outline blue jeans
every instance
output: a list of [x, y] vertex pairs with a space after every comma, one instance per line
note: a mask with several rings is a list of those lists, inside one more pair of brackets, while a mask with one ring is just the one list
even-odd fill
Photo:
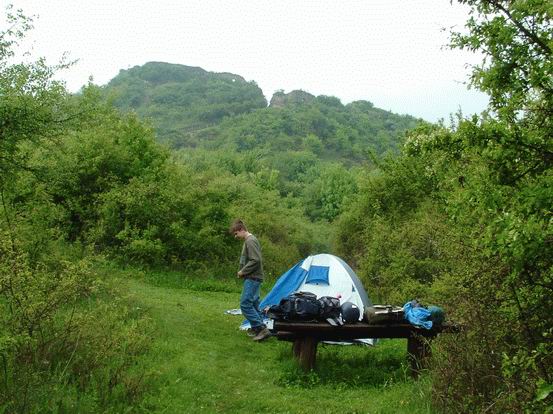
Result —
[[263, 314], [259, 311], [260, 293], [260, 288], [261, 282], [249, 279], [245, 279], [240, 300], [240, 307], [243, 315], [250, 323], [252, 330], [258, 330], [265, 327], [263, 320]]

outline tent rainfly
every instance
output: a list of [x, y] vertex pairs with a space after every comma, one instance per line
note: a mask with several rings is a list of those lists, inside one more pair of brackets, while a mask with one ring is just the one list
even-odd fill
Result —
[[[348, 264], [338, 257], [330, 254], [319, 254], [310, 256], [299, 262], [279, 278], [272, 289], [260, 303], [260, 310], [279, 303], [281, 299], [297, 291], [305, 291], [313, 293], [318, 297], [329, 296], [339, 298], [341, 303], [351, 302], [360, 308], [360, 321], [363, 317], [364, 309], [372, 304], [361, 282], [358, 277]], [[247, 329], [251, 326], [248, 321], [244, 321], [239, 329]], [[354, 341], [373, 345], [373, 339]]]

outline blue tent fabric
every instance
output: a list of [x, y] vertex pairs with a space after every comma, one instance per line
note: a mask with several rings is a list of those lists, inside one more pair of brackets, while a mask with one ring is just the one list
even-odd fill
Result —
[[405, 304], [403, 308], [405, 317], [411, 324], [416, 326], [420, 326], [426, 329], [431, 329], [433, 324], [431, 318], [431, 312], [427, 309], [421, 306], [415, 301], [410, 301]]
[[280, 299], [293, 293], [298, 289], [304, 280], [306, 271], [301, 266], [304, 260], [302, 260], [282, 275], [269, 293], [260, 304], [260, 308], [261, 310], [268, 306], [279, 304]]
[[306, 283], [316, 284], [317, 283], [323, 283], [327, 285], [329, 284], [329, 266], [318, 266], [312, 265], [309, 270], [306, 280]]

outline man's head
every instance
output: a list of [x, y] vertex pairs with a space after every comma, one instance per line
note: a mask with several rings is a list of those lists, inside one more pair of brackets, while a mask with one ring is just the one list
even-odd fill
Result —
[[236, 219], [232, 224], [229, 229], [229, 231], [235, 238], [244, 239], [245, 239], [248, 233], [247, 228], [243, 221], [239, 219]]

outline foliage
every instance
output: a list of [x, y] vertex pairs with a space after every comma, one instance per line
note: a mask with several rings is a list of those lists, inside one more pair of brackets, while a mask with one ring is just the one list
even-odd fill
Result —
[[221, 151], [236, 154], [233, 158], [247, 170], [256, 174], [256, 179], [265, 180], [264, 176], [269, 175], [271, 182], [261, 184], [278, 190], [282, 196], [293, 196], [316, 210], [308, 214], [311, 220], [333, 220], [339, 213], [343, 199], [352, 188], [351, 179], [344, 178], [348, 183], [340, 191], [339, 199], [326, 202], [329, 209], [323, 213], [322, 201], [315, 194], [324, 190], [304, 190], [312, 182], [330, 184], [328, 176], [321, 176], [323, 169], [335, 170], [335, 164], [343, 164], [343, 172], [352, 165], [367, 161], [371, 153], [383, 154], [387, 151], [396, 151], [404, 131], [415, 126], [418, 121], [410, 116], [400, 116], [374, 107], [370, 102], [358, 101], [344, 106], [337, 98], [323, 96], [315, 97], [304, 91], [276, 92], [268, 108], [257, 85], [246, 82], [237, 75], [209, 73], [198, 68], [152, 62], [120, 73], [105, 87], [106, 93], [113, 95], [115, 105], [125, 110], [133, 109], [141, 118], [149, 118], [155, 127], [160, 140], [175, 148], [186, 148], [186, 152]]
[[[258, 229], [255, 233], [263, 238], [269, 274], [278, 274], [300, 258], [325, 246], [312, 242], [311, 235], [322, 227], [301, 219], [303, 212], [298, 203], [284, 201], [276, 190], [280, 174], [257, 161], [253, 152], [244, 158], [223, 152], [183, 152], [179, 160], [170, 159], [168, 151], [156, 144], [152, 129], [133, 114], [118, 113], [101, 95], [97, 87], [89, 85], [77, 96], [71, 98], [73, 106], [82, 109], [79, 123], [66, 125], [64, 132], [53, 141], [29, 148], [28, 168], [19, 172], [18, 180], [26, 185], [14, 186], [8, 197], [15, 214], [25, 216], [28, 222], [43, 227], [45, 233], [111, 253], [127, 261], [137, 261], [145, 264], [203, 268], [209, 263], [216, 263], [209, 272], [234, 273], [237, 249], [226, 230], [233, 216], [243, 216]], [[299, 159], [294, 175], [306, 175], [312, 164], [305, 164]], [[334, 215], [341, 201], [334, 200]]]
[[142, 117], [150, 118], [156, 127], [160, 140], [176, 147], [227, 147], [241, 152], [255, 149], [268, 152], [278, 150], [312, 150], [319, 156], [358, 161], [366, 159], [368, 149], [381, 153], [397, 147], [401, 132], [415, 125], [417, 120], [408, 116], [400, 116], [375, 108], [370, 102], [360, 101], [343, 106], [337, 98], [323, 96], [315, 97], [303, 91], [293, 91], [287, 95], [280, 91], [275, 93], [268, 108], [259, 88], [253, 83], [246, 82], [238, 75], [206, 72], [202, 69], [157, 62], [152, 62], [121, 71], [106, 87], [106, 91], [114, 96], [115, 105], [125, 110], [133, 109]]
[[508, 2], [504, 1], [468, 1], [474, 16], [467, 22], [468, 35], [454, 34], [452, 43], [454, 47], [471, 47], [485, 52], [488, 58], [485, 64], [473, 71], [472, 80], [474, 85], [490, 94], [495, 119], [466, 123], [459, 128], [459, 135], [468, 155], [472, 151], [478, 152], [487, 168], [481, 168], [464, 196], [459, 197], [454, 208], [458, 211], [463, 209], [467, 227], [476, 230], [471, 232], [478, 248], [489, 258], [498, 262], [498, 282], [495, 293], [489, 292], [489, 300], [499, 300], [498, 306], [502, 320], [510, 325], [509, 339], [502, 356], [502, 372], [511, 400], [496, 402], [498, 411], [503, 403], [510, 409], [517, 410], [520, 406], [539, 411], [547, 402], [545, 398], [538, 402], [535, 397], [538, 385], [553, 382], [553, 362], [550, 358], [548, 332], [552, 323], [550, 303], [552, 268], [551, 262], [553, 237], [550, 212], [553, 151], [551, 136], [551, 109], [553, 105], [552, 60], [553, 28], [552, 24], [553, 10], [549, 2], [543, 1]]
[[135, 358], [144, 352], [146, 344], [142, 320], [130, 314], [127, 303], [119, 300], [121, 293], [114, 291], [105, 284], [93, 270], [93, 263], [89, 260], [69, 261], [58, 258], [50, 263], [31, 264], [28, 257], [4, 232], [1, 237], [0, 258], [0, 348], [1, 361], [0, 380], [0, 406], [8, 412], [34, 412], [44, 410], [47, 406], [70, 410], [79, 406], [79, 400], [90, 398], [86, 410], [94, 411], [102, 407], [108, 407], [113, 394], [132, 399], [138, 397], [124, 384], [141, 380], [128, 371]]
[[440, 409], [459, 412], [544, 412], [551, 403], [549, 389], [553, 376], [550, 333], [553, 310], [550, 299], [552, 286], [551, 167], [553, 150], [551, 138], [551, 46], [553, 37], [551, 6], [545, 1], [519, 1], [461, 1], [472, 9], [466, 33], [452, 34], [452, 46], [485, 52], [486, 61], [472, 71], [472, 85], [489, 93], [491, 98], [489, 111], [481, 116], [458, 120], [451, 127], [423, 125], [409, 133], [401, 157], [380, 163], [378, 172], [366, 173], [358, 195], [339, 222], [338, 245], [341, 252], [359, 265], [361, 275], [381, 300], [398, 302], [416, 297], [428, 302], [437, 301], [445, 306], [451, 317], [463, 323], [466, 329], [459, 338], [442, 339], [434, 368], [434, 400]]
[[10, 63], [15, 59], [15, 49], [27, 30], [32, 28], [32, 18], [25, 17], [20, 10], [15, 12], [8, 6], [7, 17], [8, 28], [0, 33], [0, 186], [2, 190], [12, 179], [15, 172], [27, 168], [28, 150], [23, 144], [37, 143], [58, 136], [74, 114], [70, 100], [66, 99], [68, 94], [62, 83], [51, 79], [54, 72], [68, 65], [62, 62], [56, 66], [48, 66], [43, 59], [33, 62]]
[[[303, 91], [277, 92], [268, 107], [258, 86], [233, 74], [213, 74], [200, 69], [154, 62], [123, 71], [104, 88], [88, 85], [73, 97], [52, 75], [68, 63], [50, 66], [43, 60], [14, 64], [18, 43], [33, 22], [18, 11], [7, 16], [12, 25], [0, 34], [0, 265], [0, 407], [8, 411], [107, 411], [145, 392], [131, 361], [144, 351], [146, 337], [140, 314], [93, 269], [93, 253], [104, 252], [124, 263], [157, 267], [143, 278], [156, 286], [186, 288], [171, 293], [190, 301], [176, 304], [178, 316], [150, 296], [165, 293], [152, 289], [142, 299], [179, 322], [173, 332], [194, 349], [184, 358], [192, 367], [178, 367], [178, 380], [190, 389], [184, 407], [197, 412], [207, 400], [213, 410], [252, 410], [243, 397], [221, 398], [213, 384], [222, 366], [236, 375], [227, 355], [212, 366], [213, 356], [229, 343], [212, 341], [210, 347], [195, 339], [209, 337], [211, 326], [226, 327], [201, 304], [213, 296], [230, 302], [239, 288], [234, 276], [240, 245], [226, 231], [231, 218], [241, 217], [261, 242], [270, 280], [306, 255], [330, 249], [329, 240], [333, 234], [338, 253], [357, 268], [373, 299], [400, 305], [411, 298], [442, 304], [466, 328], [459, 337], [439, 340], [432, 374], [434, 403], [442, 411], [537, 412], [551, 409], [553, 376], [552, 343], [552, 242], [551, 217], [552, 159], [552, 9], [547, 1], [459, 0], [472, 9], [466, 32], [452, 35], [452, 46], [486, 53], [486, 60], [472, 71], [472, 85], [490, 94], [490, 110], [479, 117], [457, 118], [451, 127], [427, 124], [375, 108], [370, 102], [360, 101], [344, 105], [335, 97], [313, 96]], [[383, 377], [366, 377], [362, 371], [337, 383], [320, 372], [296, 380], [292, 368], [270, 389], [277, 393], [333, 386], [382, 385]], [[386, 359], [394, 382], [402, 382], [398, 356]], [[256, 402], [257, 411], [283, 408], [280, 401]], [[333, 374], [340, 371], [330, 352], [320, 360]], [[258, 372], [244, 353], [238, 367]], [[367, 401], [349, 392], [360, 411]], [[159, 398], [149, 394], [145, 405], [158, 406]], [[178, 151], [160, 146], [158, 138]], [[291, 411], [305, 408], [292, 403]]]
[[62, 137], [37, 149], [34, 153], [30, 165], [41, 173], [27, 178], [32, 186], [40, 187], [63, 212], [63, 219], [51, 223], [58, 225], [66, 235], [68, 240], [84, 240], [91, 231], [90, 227], [98, 220], [97, 208], [100, 195], [115, 187], [126, 185], [134, 178], [144, 175], [146, 171], [155, 174], [162, 166], [167, 156], [161, 148], [154, 144], [151, 131], [148, 127], [138, 122], [135, 116], [121, 116], [110, 107], [101, 102], [94, 87], [90, 86], [83, 91], [83, 95], [75, 99], [78, 105], [86, 110], [79, 124], [72, 128], [66, 128]]
[[489, 121], [496, 131], [492, 134], [474, 134], [474, 145], [485, 151], [484, 155], [492, 162], [502, 184], [513, 185], [528, 175], [537, 175], [549, 169], [553, 158], [552, 139], [553, 77], [553, 48], [552, 44], [553, 30], [552, 26], [553, 10], [550, 2], [545, 0], [512, 2], [500, 0], [463, 0], [459, 2], [471, 6], [471, 16], [466, 25], [468, 33], [453, 33], [451, 47], [485, 52], [486, 58], [482, 65], [472, 68], [471, 84], [490, 95], [490, 110], [496, 115], [495, 122]]
[[[249, 228], [260, 240], [262, 246], [268, 275], [278, 276], [301, 258], [309, 254], [325, 250], [328, 231], [324, 225], [314, 224], [304, 218], [302, 206], [295, 200], [282, 198], [274, 188], [275, 176], [265, 169], [256, 170], [255, 161], [245, 160], [241, 157], [221, 151], [192, 152], [182, 151], [177, 158], [178, 165], [186, 165], [188, 175], [194, 179], [193, 188], [201, 188], [204, 195], [212, 195], [210, 202], [207, 206], [220, 205], [227, 214], [219, 223], [223, 226], [229, 226], [228, 217], [240, 217], [244, 219]], [[205, 245], [202, 249], [203, 254], [218, 254], [218, 265], [210, 264], [211, 271], [219, 270], [234, 275], [240, 244], [221, 232], [215, 234], [222, 242], [215, 249]], [[198, 222], [198, 226], [205, 222]], [[222, 267], [223, 262], [227, 267]]]
[[247, 82], [240, 76], [227, 73], [211, 73], [200, 68], [157, 62], [149, 62], [144, 65], [121, 71], [107, 86], [117, 106], [123, 109], [133, 109], [142, 117], [154, 119], [161, 141], [180, 145], [181, 138], [189, 132], [218, 124], [225, 118], [249, 112], [266, 106], [266, 101], [261, 91], [254, 82]]
[[354, 174], [339, 164], [330, 164], [319, 174], [315, 173], [313, 178], [309, 177], [312, 174], [307, 174], [306, 183], [310, 184], [305, 186], [304, 197], [306, 201], [305, 210], [307, 215], [313, 220], [324, 219], [332, 221], [342, 213], [343, 207], [349, 197], [356, 193], [357, 189]]
[[311, 152], [321, 159], [331, 159], [349, 163], [367, 160], [369, 151], [373, 151], [379, 154], [397, 148], [402, 132], [417, 125], [417, 121], [413, 117], [396, 115], [359, 102], [355, 102], [344, 106], [335, 97], [332, 101], [328, 97], [320, 96], [307, 101], [281, 106], [272, 106], [249, 113], [227, 119], [218, 126], [195, 134], [196, 145], [211, 147], [227, 147], [240, 152], [257, 149], [265, 153], [270, 161], [271, 152], [287, 150]]
[[[12, 26], [0, 33], [0, 196], [1, 200], [0, 227], [0, 407], [3, 412], [79, 411], [98, 412], [114, 406], [113, 395], [131, 401], [138, 396], [140, 379], [130, 372], [131, 361], [145, 351], [145, 333], [140, 317], [129, 312], [121, 293], [110, 289], [94, 271], [92, 260], [83, 258], [86, 248], [78, 254], [70, 255], [64, 251], [74, 249], [60, 242], [68, 228], [52, 225], [66, 217], [56, 198], [48, 192], [66, 172], [61, 168], [57, 169], [60, 177], [54, 177], [52, 167], [46, 154], [59, 149], [61, 140], [87, 125], [91, 119], [89, 103], [71, 97], [60, 82], [52, 80], [55, 72], [67, 65], [48, 66], [45, 61], [13, 63], [17, 58], [14, 48], [32, 24], [20, 11], [12, 13], [8, 7], [8, 20]], [[76, 199], [80, 193], [69, 186], [64, 189]], [[40, 154], [46, 155], [39, 162]]]

